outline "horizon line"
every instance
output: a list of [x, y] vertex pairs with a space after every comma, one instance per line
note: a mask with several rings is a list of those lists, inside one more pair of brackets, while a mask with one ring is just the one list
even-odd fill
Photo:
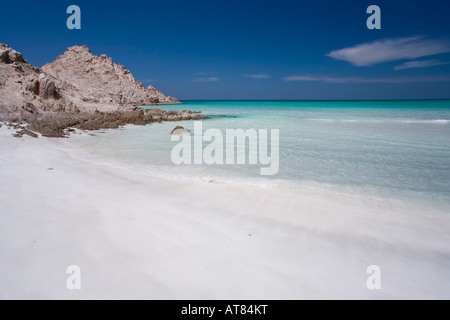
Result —
[[315, 101], [341, 101], [345, 102], [350, 101], [445, 101], [450, 100], [450, 98], [432, 98], [430, 99], [424, 98], [422, 99], [180, 99], [179, 102], [188, 101], [262, 101], [260, 102], [267, 101], [271, 101], [278, 102], [276, 101], [285, 102], [293, 102], [304, 101], [308, 102]]

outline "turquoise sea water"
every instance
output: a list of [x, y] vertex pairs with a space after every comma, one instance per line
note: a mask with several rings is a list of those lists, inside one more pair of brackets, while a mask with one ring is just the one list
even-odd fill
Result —
[[211, 118], [203, 121], [204, 130], [215, 127], [225, 133], [225, 129], [280, 129], [280, 169], [278, 175], [271, 177], [260, 177], [260, 166], [240, 165], [192, 165], [176, 166], [171, 163], [171, 150], [176, 143], [170, 141], [170, 132], [177, 124], [193, 130], [194, 122], [154, 124], [143, 127], [128, 126], [122, 129], [86, 137], [78, 137], [71, 141], [87, 159], [104, 162], [138, 172], [175, 178], [211, 180], [220, 183], [248, 184], [275, 187], [282, 185], [322, 188], [348, 193], [355, 192], [385, 196], [428, 200], [450, 205], [450, 100], [445, 100], [431, 101], [186, 101], [181, 105], [163, 107], [167, 109], [180, 110], [185, 109], [201, 111]]

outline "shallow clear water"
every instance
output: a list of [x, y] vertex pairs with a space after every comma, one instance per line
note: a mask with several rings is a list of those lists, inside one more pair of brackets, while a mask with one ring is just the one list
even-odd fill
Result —
[[248, 165], [190, 165], [174, 166], [171, 161], [171, 150], [177, 143], [171, 141], [170, 131], [179, 124], [193, 131], [194, 122], [153, 124], [145, 127], [134, 126], [98, 133], [94, 136], [81, 136], [69, 141], [76, 149], [77, 156], [143, 173], [172, 178], [211, 180], [219, 182], [275, 187], [279, 185], [305, 186], [349, 193], [357, 192], [365, 194], [437, 201], [446, 204], [450, 204], [450, 100], [440, 101], [238, 101], [187, 101], [181, 105], [164, 107], [168, 109], [181, 110], [187, 109], [201, 111], [212, 118], [203, 121], [203, 129], [218, 128], [225, 134], [225, 129], [280, 129], [280, 172], [274, 177], [260, 177], [260, 166]]

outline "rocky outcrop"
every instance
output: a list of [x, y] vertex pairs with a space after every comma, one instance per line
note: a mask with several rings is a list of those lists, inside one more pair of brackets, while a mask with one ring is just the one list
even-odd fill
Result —
[[145, 110], [137, 108], [135, 110], [109, 113], [102, 112], [71, 114], [60, 114], [48, 117], [43, 117], [30, 123], [29, 129], [33, 131], [38, 132], [47, 137], [64, 137], [69, 135], [73, 128], [84, 130], [113, 129], [129, 124], [140, 125], [145, 125], [150, 123], [166, 121], [193, 120], [205, 119], [200, 113], [194, 112], [177, 112], [176, 120], [167, 114], [175, 111], [163, 111], [159, 109]]
[[20, 53], [4, 44], [0, 44], [0, 120], [16, 122], [24, 121], [30, 124], [30, 128], [47, 136], [56, 137], [65, 136], [68, 128], [72, 127], [89, 130], [113, 128], [127, 124], [145, 124], [153, 122], [187, 120], [204, 118], [199, 112], [185, 111], [167, 111], [157, 108], [146, 110], [136, 107], [142, 105], [176, 104], [180, 103], [177, 99], [166, 96], [151, 86], [145, 89], [141, 83], [135, 80], [131, 73], [123, 66], [116, 64], [105, 55], [96, 56], [85, 46], [75, 46], [70, 48], [54, 62], [46, 65], [41, 69], [34, 67], [27, 62]]
[[65, 53], [57, 58], [55, 62], [46, 65], [42, 67], [42, 71], [54, 80], [63, 98], [78, 106], [81, 111], [92, 110], [97, 110], [107, 112], [116, 111], [119, 109], [125, 110], [138, 105], [176, 104], [180, 102], [176, 99], [171, 97], [167, 97], [150, 85], [146, 90], [141, 83], [135, 80], [130, 71], [123, 66], [113, 62], [112, 58], [108, 58], [106, 55], [96, 56], [92, 54], [88, 47], [84, 46], [74, 46], [67, 49]]
[[190, 134], [190, 131], [181, 126], [177, 126], [171, 133], [171, 135], [179, 135]]
[[8, 64], [21, 63], [27, 63], [27, 61], [23, 58], [22, 54], [12, 49], [8, 46], [4, 44], [0, 44], [0, 63]]
[[46, 75], [38, 68], [32, 66], [25, 60], [21, 54], [4, 44], [0, 44], [0, 113], [5, 117], [14, 117], [23, 118], [32, 117], [47, 112], [54, 112], [67, 109], [68, 103], [63, 99], [59, 95], [54, 81]]
[[0, 44], [0, 113], [25, 117], [35, 114], [43, 114], [49, 112], [93, 112], [98, 111], [105, 112], [128, 111], [139, 105], [179, 104], [179, 100], [166, 96], [150, 85], [146, 90], [141, 83], [135, 80], [131, 73], [123, 66], [116, 64], [104, 54], [97, 58], [86, 46], [75, 46], [70, 48], [54, 62], [46, 65], [41, 69], [34, 67], [27, 62], [20, 53], [4, 44]]

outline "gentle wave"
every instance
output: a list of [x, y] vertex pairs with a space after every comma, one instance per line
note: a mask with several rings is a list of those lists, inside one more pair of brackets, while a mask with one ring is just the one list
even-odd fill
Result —
[[434, 120], [406, 120], [402, 122], [407, 123], [415, 123], [422, 124], [420, 123], [427, 124], [446, 124], [450, 123], [450, 120], [442, 119], [438, 119]]
[[222, 184], [236, 186], [270, 189], [276, 188], [287, 183], [287, 181], [280, 179], [269, 179], [259, 176], [254, 178], [234, 176], [204, 175], [198, 176], [187, 173], [174, 172], [169, 166], [154, 165], [148, 164], [139, 164], [122, 161], [115, 159], [110, 159], [103, 157], [93, 157], [92, 154], [85, 150], [75, 149], [68, 146], [61, 147], [61, 149], [68, 153], [72, 158], [91, 163], [95, 165], [104, 166], [114, 169], [126, 171], [132, 174], [143, 175], [150, 177], [171, 181], [196, 182], [204, 182], [214, 184]]

